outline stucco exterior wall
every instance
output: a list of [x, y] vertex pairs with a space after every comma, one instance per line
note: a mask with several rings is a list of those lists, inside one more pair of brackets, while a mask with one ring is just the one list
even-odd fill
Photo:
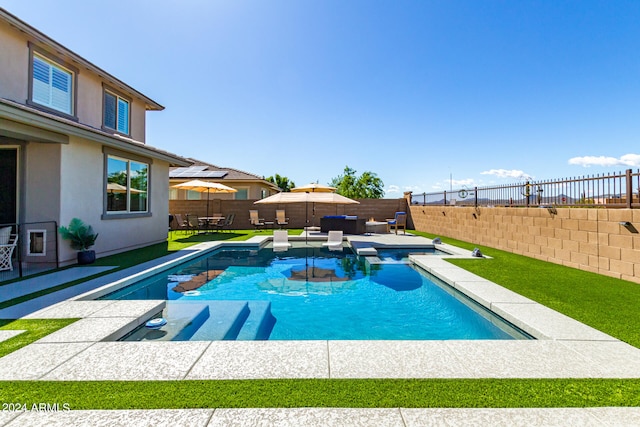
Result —
[[62, 145], [55, 144], [26, 143], [23, 151], [25, 158], [24, 164], [25, 170], [22, 176], [25, 181], [25, 185], [20, 187], [24, 189], [24, 201], [25, 205], [23, 222], [50, 221], [59, 217], [60, 211], [60, 178], [61, 174], [60, 165], [61, 151]]
[[[93, 248], [98, 257], [160, 242], [165, 241], [168, 222], [168, 210], [166, 202], [168, 195], [168, 163], [156, 160], [151, 163], [149, 208], [153, 215], [133, 218], [120, 217], [111, 214], [108, 219], [103, 219], [104, 175], [104, 155], [101, 144], [75, 137], [71, 137], [70, 144], [62, 146], [60, 167], [66, 172], [60, 177], [60, 225], [67, 225], [73, 217], [77, 217], [93, 227], [95, 231], [100, 234]], [[60, 241], [60, 259], [62, 263], [75, 262], [76, 254], [65, 241]]]
[[[640, 283], [640, 210], [629, 209], [543, 208], [485, 208], [438, 206], [414, 206], [410, 208], [411, 218], [416, 230], [454, 238], [588, 271]], [[631, 223], [630, 228], [619, 224], [627, 221]]]
[[23, 103], [26, 101], [28, 93], [27, 77], [28, 73], [28, 56], [27, 39], [10, 26], [4, 22], [0, 21], [0, 40], [2, 40], [0, 48], [0, 83], [0, 97]]

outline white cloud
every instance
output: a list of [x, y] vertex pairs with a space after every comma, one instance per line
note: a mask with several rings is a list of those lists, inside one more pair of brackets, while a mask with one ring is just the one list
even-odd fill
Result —
[[619, 158], [603, 156], [588, 156], [576, 157], [569, 159], [568, 163], [572, 165], [579, 165], [584, 167], [597, 166], [609, 167], [614, 166], [623, 166], [636, 167], [640, 166], [640, 154], [625, 154]]
[[386, 194], [393, 193], [400, 193], [400, 187], [396, 185], [389, 185], [385, 191]]
[[493, 169], [490, 170], [481, 172], [482, 175], [492, 175], [496, 176], [500, 178], [525, 179], [530, 179], [533, 177], [520, 170]]
[[466, 178], [468, 179], [462, 179], [458, 180], [454, 179], [450, 181], [454, 188], [455, 187], [466, 186], [473, 186], [474, 184], [474, 179], [470, 178]]

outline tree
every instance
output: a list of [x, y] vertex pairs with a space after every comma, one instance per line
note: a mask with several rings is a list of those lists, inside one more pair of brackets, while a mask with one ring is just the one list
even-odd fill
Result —
[[272, 176], [266, 178], [266, 181], [273, 183], [279, 187], [280, 188], [285, 192], [289, 192], [291, 189], [295, 187], [295, 183], [288, 178], [284, 176], [280, 176], [280, 175], [276, 173], [275, 176], [276, 177]]
[[337, 193], [353, 199], [364, 198], [378, 199], [384, 197], [383, 183], [381, 179], [373, 172], [366, 171], [357, 178], [356, 171], [350, 167], [346, 166], [344, 170], [344, 174], [332, 179], [330, 185], [337, 189]]

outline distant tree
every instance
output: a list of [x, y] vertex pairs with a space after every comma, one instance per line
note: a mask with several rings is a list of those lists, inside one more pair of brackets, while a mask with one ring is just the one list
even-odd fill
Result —
[[266, 181], [268, 181], [275, 184], [276, 185], [285, 192], [289, 192], [291, 189], [295, 187], [295, 183], [288, 178], [284, 176], [280, 176], [280, 175], [276, 173], [275, 176], [270, 176], [266, 178]]
[[370, 198], [377, 199], [384, 197], [383, 182], [375, 173], [367, 171], [358, 177], [356, 175], [356, 171], [350, 167], [346, 166], [344, 170], [344, 174], [332, 179], [330, 185], [336, 188], [337, 193], [349, 198], [358, 199]]

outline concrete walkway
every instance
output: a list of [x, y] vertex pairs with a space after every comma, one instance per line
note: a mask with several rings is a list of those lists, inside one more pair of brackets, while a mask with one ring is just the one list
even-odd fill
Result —
[[[183, 380], [295, 378], [640, 378], [640, 350], [448, 263], [438, 256], [413, 256], [415, 263], [535, 336], [538, 340], [480, 341], [276, 341], [125, 342], [111, 341], [161, 311], [165, 301], [94, 301], [83, 295], [34, 312], [32, 307], [27, 318], [52, 318], [79, 317], [79, 321], [0, 359], [0, 380], [59, 380], [74, 381], [105, 380]], [[49, 413], [1, 414], [0, 421], [9, 425], [166, 425], [467, 425], [640, 425], [639, 408], [542, 409], [335, 409], [299, 408], [295, 409], [233, 409], [169, 411], [80, 411]], [[431, 242], [415, 236], [353, 236], [359, 245], [383, 245]], [[99, 292], [107, 292], [129, 280], [120, 278], [116, 283], [102, 285]], [[442, 245], [453, 256], [469, 256], [468, 252]], [[177, 256], [161, 265], [165, 267], [184, 258]], [[137, 270], [137, 279], [150, 273]], [[203, 243], [199, 249], [210, 247]]]
[[54, 427], [85, 426], [89, 427], [102, 426], [118, 427], [143, 426], [165, 427], [188, 426], [198, 427], [231, 426], [272, 426], [311, 427], [320, 426], [369, 427], [373, 426], [390, 427], [463, 426], [521, 427], [576, 426], [582, 427], [599, 426], [623, 426], [628, 427], [640, 425], [640, 408], [521, 408], [496, 409], [480, 408], [459, 409], [449, 408], [262, 408], [233, 409], [229, 408], [181, 410], [136, 410], [41, 412], [0, 412], [0, 426], [41, 426]]

